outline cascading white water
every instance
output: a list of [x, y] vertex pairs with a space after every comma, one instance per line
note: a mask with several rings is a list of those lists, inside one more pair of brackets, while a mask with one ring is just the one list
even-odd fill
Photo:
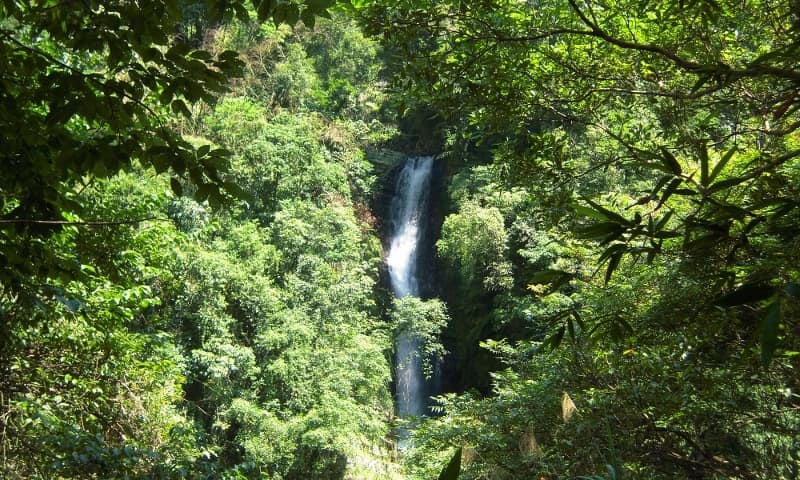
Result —
[[[392, 223], [392, 234], [387, 261], [390, 277], [390, 283], [396, 297], [419, 296], [418, 261], [418, 248], [425, 232], [425, 228], [433, 158], [427, 155], [426, 157], [409, 158], [400, 173], [395, 186], [395, 194], [391, 204], [390, 216]], [[401, 416], [418, 416], [425, 414], [425, 385], [419, 351], [420, 343], [409, 335], [400, 334], [396, 341], [397, 412]]]

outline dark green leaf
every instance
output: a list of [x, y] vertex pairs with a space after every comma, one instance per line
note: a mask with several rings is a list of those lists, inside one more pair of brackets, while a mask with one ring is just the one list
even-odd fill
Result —
[[183, 115], [188, 118], [191, 118], [191, 112], [183, 101], [178, 98], [171, 103], [171, 107], [174, 113]]
[[619, 265], [623, 252], [619, 252], [614, 254], [610, 257], [609, 264], [607, 268], [604, 281], [606, 286], [610, 280], [612, 276], [614, 271], [616, 270]]
[[708, 182], [709, 184], [714, 181], [716, 177], [720, 174], [726, 165], [736, 152], [736, 147], [733, 147], [728, 151], [714, 167], [712, 171], [708, 177]]
[[671, 231], [659, 231], [653, 234], [653, 238], [665, 239], [670, 238], [674, 238], [681, 237], [683, 234], [679, 232]]
[[662, 156], [661, 159], [666, 169], [676, 175], [681, 175], [682, 171], [680, 164], [677, 160], [675, 156], [665, 148], [661, 147]]
[[693, 86], [691, 90], [692, 94], [698, 91], [707, 83], [712, 79], [712, 75], [703, 75], [699, 76], [697, 81]]
[[750, 179], [751, 178], [745, 177], [737, 177], [728, 179], [717, 182], [713, 184], [708, 188], [708, 192], [712, 193], [732, 187], [740, 184]]
[[781, 304], [780, 299], [777, 299], [770, 304], [760, 327], [761, 333], [760, 344], [761, 342], [761, 360], [765, 368], [769, 366], [773, 357], [778, 344], [778, 336], [781, 319]]
[[682, 183], [682, 178], [674, 178], [665, 189], [655, 209], [659, 209], [668, 199], [676, 190], [678, 186]]
[[673, 215], [674, 212], [670, 211], [669, 212], [664, 215], [664, 216], [660, 218], [655, 227], [655, 231], [661, 231]]
[[170, 180], [170, 185], [173, 192], [176, 196], [181, 196], [183, 192], [182, 190], [182, 186], [178, 178], [172, 177]]
[[548, 347], [554, 350], [554, 349], [558, 348], [563, 340], [564, 335], [566, 330], [566, 326], [561, 326], [555, 333], [542, 342], [542, 348]]
[[605, 220], [607, 219], [606, 215], [602, 214], [602, 213], [588, 207], [576, 204], [572, 206], [572, 207], [575, 212], [581, 215], [601, 220]]
[[303, 11], [301, 15], [301, 19], [303, 23], [307, 28], [312, 29], [314, 28], [316, 21], [316, 17], [311, 10], [307, 8]]
[[671, 175], [666, 175], [659, 178], [659, 179], [654, 187], [650, 196], [653, 198], [656, 198], [658, 193], [665, 184], [673, 178], [673, 176]]
[[748, 304], [764, 300], [772, 296], [776, 291], [775, 287], [769, 285], [757, 283], [745, 284], [735, 290], [724, 295], [716, 299], [713, 304], [718, 306], [727, 307]]
[[582, 199], [597, 211], [597, 213], [604, 216], [609, 219], [621, 224], [626, 225], [630, 223], [629, 221], [622, 216], [592, 201], [587, 198]]
[[624, 252], [627, 248], [626, 244], [619, 243], [614, 245], [613, 245], [606, 249], [603, 253], [598, 259], [598, 263], [603, 263], [606, 259], [610, 258], [613, 254]]
[[460, 469], [462, 452], [462, 448], [459, 447], [449, 462], [447, 466], [443, 469], [438, 478], [438, 480], [457, 480], [460, 473]]
[[574, 276], [571, 274], [563, 271], [557, 270], [543, 270], [545, 271], [540, 271], [533, 274], [530, 280], [531, 283], [546, 284], [552, 283], [559, 280], [564, 277], [572, 278]]
[[576, 338], [575, 327], [572, 318], [568, 318], [566, 324], [567, 322], [567, 328], [570, 338], [573, 342]]
[[708, 186], [709, 182], [709, 157], [707, 147], [705, 144], [699, 145], [699, 152], [701, 172], [701, 185]]
[[580, 238], [593, 238], [602, 237], [611, 234], [621, 234], [624, 232], [624, 228], [619, 224], [615, 222], [599, 222], [579, 229], [576, 233]]

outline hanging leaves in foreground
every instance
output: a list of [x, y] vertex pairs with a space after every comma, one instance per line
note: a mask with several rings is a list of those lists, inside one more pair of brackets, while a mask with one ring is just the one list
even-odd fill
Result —
[[762, 321], [761, 330], [761, 360], [765, 368], [769, 366], [776, 350], [778, 342], [778, 335], [781, 317], [781, 303], [778, 298], [768, 307], [766, 315]]
[[438, 478], [438, 480], [457, 480], [460, 472], [461, 457], [463, 448], [459, 447], [444, 470], [441, 473]]
[[771, 286], [762, 284], [749, 283], [743, 285], [735, 290], [716, 299], [713, 303], [718, 306], [725, 307], [729, 307], [747, 304], [767, 299], [775, 292], [775, 288]]

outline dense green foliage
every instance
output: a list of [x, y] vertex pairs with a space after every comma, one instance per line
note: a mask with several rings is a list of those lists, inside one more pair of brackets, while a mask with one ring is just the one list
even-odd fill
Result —
[[[352, 0], [331, 11], [334, 1], [0, 1], [0, 478], [271, 478], [275, 479], [492, 478], [793, 479], [800, 473], [800, 87], [800, 18], [793, 2], [498, 0]], [[400, 154], [384, 149], [388, 144], [439, 150], [449, 183], [447, 213], [436, 243], [441, 299], [392, 298], [379, 283], [382, 248], [370, 207]], [[399, 467], [390, 460], [392, 338], [400, 336], [418, 342], [424, 371], [455, 392], [438, 397], [438, 417], [417, 421]], [[367, 39], [348, 15], [383, 43]], [[391, 126], [396, 112], [405, 137]]]
[[[462, 360], [474, 359], [477, 338], [505, 366], [492, 376], [492, 392], [442, 396], [442, 416], [420, 427], [408, 463], [422, 479], [436, 476], [453, 447], [463, 446], [464, 478], [567, 478], [596, 475], [608, 478], [795, 478], [800, 467], [798, 399], [798, 303], [800, 210], [798, 206], [798, 96], [800, 77], [795, 61], [800, 35], [792, 2], [660, 2], [492, 1], [482, 2], [408, 0], [399, 2], [358, 1], [365, 28], [383, 37], [399, 107], [437, 111], [445, 126], [444, 156], [456, 174], [449, 189], [455, 212], [446, 219], [438, 249], [449, 279], [445, 293], [452, 319], [449, 330]], [[487, 369], [474, 361], [466, 367], [479, 374]]]
[[[32, 78], [27, 93], [6, 84], [4, 105], [23, 106], [32, 118], [4, 114], [3, 137], [38, 143], [18, 148], [37, 152], [42, 162], [24, 157], [7, 142], [3, 169], [3, 279], [0, 301], [2, 316], [2, 373], [0, 377], [1, 477], [9, 478], [390, 478], [384, 445], [392, 410], [389, 388], [391, 335], [373, 299], [381, 249], [367, 208], [377, 179], [363, 149], [383, 139], [390, 128], [372, 120], [380, 98], [375, 81], [377, 48], [342, 18], [319, 21], [315, 35], [306, 27], [315, 23], [307, 14], [295, 29], [231, 19], [211, 30], [214, 17], [202, 4], [183, 5], [187, 24], [203, 42], [192, 49], [170, 31], [180, 12], [153, 10], [154, 17], [121, 12], [124, 21], [146, 22], [162, 36], [132, 40], [102, 23], [128, 4], [88, 5], [90, 15], [80, 19], [70, 6], [35, 4], [6, 14], [4, 52], [28, 52], [33, 60], [54, 60], [38, 50], [70, 60], [62, 73], [86, 82], [89, 102], [69, 83], [56, 95], [54, 79]], [[44, 28], [72, 28], [72, 21], [82, 21], [88, 35], [107, 35], [121, 44], [75, 45]], [[213, 97], [189, 95], [209, 80], [202, 71], [171, 71], [185, 57], [188, 66], [204, 61], [217, 84], [208, 91], [233, 90], [214, 107]], [[171, 96], [207, 101], [191, 107], [194, 116], [183, 119], [160, 109], [176, 102], [163, 93], [175, 83]], [[125, 92], [142, 82], [146, 86], [130, 104], [100, 82], [109, 82]], [[241, 67], [244, 76], [231, 85], [216, 57]], [[114, 141], [103, 155], [92, 154], [101, 136], [114, 131]], [[171, 159], [163, 165], [145, 154], [154, 148]], [[208, 189], [230, 194], [222, 207]], [[134, 108], [131, 118], [117, 119], [117, 108]], [[15, 137], [11, 130], [25, 127], [40, 133]], [[330, 2], [310, 2], [309, 12], [318, 12]], [[82, 110], [51, 118], [69, 107], [61, 99]], [[118, 28], [140, 34], [138, 23]], [[142, 62], [144, 50], [153, 49], [153, 59]], [[34, 27], [31, 18], [55, 22]], [[242, 61], [226, 48], [243, 50]], [[69, 146], [54, 136], [70, 137]], [[49, 111], [37, 102], [50, 101]], [[122, 56], [115, 64], [106, 56]]]

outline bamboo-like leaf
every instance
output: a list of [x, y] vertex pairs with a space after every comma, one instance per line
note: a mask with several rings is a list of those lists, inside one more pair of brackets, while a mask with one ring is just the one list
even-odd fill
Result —
[[612, 276], [614, 271], [616, 270], [619, 265], [623, 252], [619, 252], [614, 254], [610, 257], [609, 263], [605, 275], [605, 284], [607, 285], [610, 280]]
[[673, 215], [675, 213], [672, 211], [670, 211], [664, 215], [657, 223], [654, 230], [658, 231], [662, 230], [667, 223]]
[[678, 178], [674, 178], [665, 189], [659, 202], [657, 206], [656, 205], [656, 210], [660, 208], [675, 191], [682, 181], [682, 179]]
[[780, 299], [775, 299], [769, 306], [761, 326], [761, 357], [762, 363], [766, 369], [771, 362], [778, 344], [778, 336], [781, 319], [781, 303]]
[[625, 230], [621, 225], [615, 222], [600, 222], [581, 228], [576, 232], [578, 237], [585, 238], [593, 238], [602, 237], [611, 234], [621, 233]]
[[449, 462], [447, 466], [443, 469], [438, 478], [438, 480], [457, 480], [460, 472], [461, 459], [462, 453], [462, 449], [460, 446], [456, 451], [454, 455]]
[[714, 193], [743, 183], [750, 179], [747, 177], [737, 177], [728, 179], [717, 182], [711, 185], [708, 189], [708, 193]]
[[170, 183], [171, 189], [176, 196], [182, 196], [183, 190], [182, 191], [182, 186], [178, 178], [173, 177], [171, 178], [170, 179]]
[[628, 220], [619, 214], [612, 211], [594, 202], [587, 198], [584, 198], [584, 201], [588, 203], [592, 207], [600, 214], [604, 216], [609, 219], [621, 224], [626, 225], [630, 223]]
[[692, 95], [698, 91], [707, 83], [712, 79], [712, 75], [700, 75], [697, 81], [692, 88], [691, 91]]
[[720, 174], [726, 165], [737, 151], [735, 146], [728, 151], [714, 167], [708, 177], [708, 182], [709, 184], [714, 181], [716, 177]]
[[607, 216], [595, 210], [585, 206], [577, 204], [571, 206], [575, 212], [581, 215], [601, 220], [606, 220]]
[[665, 147], [661, 147], [662, 156], [661, 158], [662, 162], [667, 169], [676, 175], [681, 175], [682, 171], [680, 164], [674, 155], [670, 152]]
[[674, 177], [671, 175], [665, 175], [660, 177], [651, 193], [651, 198], [657, 198], [658, 192]]
[[553, 350], [560, 346], [564, 336], [566, 330], [566, 326], [561, 326], [555, 333], [543, 341], [541, 345], [542, 349], [549, 347]]
[[749, 283], [741, 286], [735, 290], [724, 295], [716, 299], [713, 304], [718, 306], [729, 307], [753, 303], [764, 300], [772, 296], [776, 291], [775, 287], [769, 285], [756, 283]]
[[545, 270], [534, 273], [530, 279], [530, 284], [545, 284], [550, 285], [550, 292], [552, 293], [574, 278], [574, 274], [558, 270]]
[[701, 172], [701, 185], [706, 186], [709, 184], [709, 157], [707, 147], [705, 144], [699, 145], [699, 152]]

